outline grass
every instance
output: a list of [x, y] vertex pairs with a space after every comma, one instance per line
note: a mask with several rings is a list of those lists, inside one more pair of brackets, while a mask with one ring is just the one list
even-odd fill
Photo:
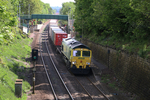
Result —
[[[7, 68], [5, 68], [1, 66], [0, 67], [1, 67], [0, 70], [1, 74], [0, 75], [0, 100], [26, 100], [27, 97], [25, 93], [24, 95], [24, 91], [23, 94], [22, 98], [17, 98], [15, 95], [15, 86], [14, 88], [15, 84], [15, 80], [19, 77], [18, 76]], [[29, 85], [25, 80], [23, 83], [22, 89], [23, 87], [23, 91], [27, 89], [29, 89], [30, 86]]]
[[[26, 81], [25, 80], [24, 81], [25, 77], [24, 75], [18, 75], [19, 72], [25, 73], [26, 71], [25, 67], [30, 67], [24, 64], [24, 62], [26, 62], [25, 58], [30, 57], [31, 47], [30, 49], [29, 45], [31, 42], [31, 40], [27, 38], [19, 38], [12, 41], [14, 42], [8, 45], [0, 45], [0, 78], [0, 100], [25, 100], [27, 99], [26, 90], [27, 92], [30, 88], [30, 84]], [[23, 79], [22, 90], [22, 98], [17, 98], [15, 95], [15, 80], [19, 78], [19, 79]], [[19, 61], [17, 61], [13, 59], [17, 59]]]

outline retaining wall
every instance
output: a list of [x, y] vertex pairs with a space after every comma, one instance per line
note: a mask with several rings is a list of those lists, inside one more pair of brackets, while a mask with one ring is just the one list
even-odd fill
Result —
[[[96, 44], [90, 41], [86, 40], [82, 40], [82, 43], [86, 45], [92, 49], [93, 57], [104, 64], [104, 65], [108, 66], [109, 69], [112, 69], [119, 81], [122, 87], [129, 91], [129, 92], [134, 93], [138, 95], [143, 99], [141, 100], [146, 100], [150, 98], [150, 64], [148, 60], [142, 58], [135, 54], [129, 54], [125, 52], [120, 50], [116, 50], [112, 48]], [[110, 54], [109, 52], [108, 50], [110, 50]]]

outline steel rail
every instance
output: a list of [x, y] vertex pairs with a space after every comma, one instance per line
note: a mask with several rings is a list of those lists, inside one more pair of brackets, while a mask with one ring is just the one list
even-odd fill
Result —
[[[45, 41], [46, 48], [48, 52], [50, 58], [54, 67], [56, 71], [59, 76], [59, 78], [60, 78], [62, 82], [65, 87], [65, 88], [69, 94], [70, 98], [73, 100], [74, 100], [70, 92], [64, 82], [60, 74], [59, 75], [59, 71], [58, 71], [54, 62], [52, 58], [48, 49], [47, 43]], [[45, 40], [46, 40], [46, 39], [45, 38]]]
[[74, 74], [74, 76], [77, 81], [85, 91], [92, 100], [94, 100], [92, 97], [84, 87], [75, 76]]
[[[41, 46], [40, 46], [40, 55], [41, 55], [42, 62], [46, 73], [46, 76], [47, 76], [50, 85], [55, 98], [55, 100], [58, 100], [58, 98], [57, 97], [51, 81], [50, 78], [46, 69], [45, 63], [42, 55]], [[41, 38], [39, 38], [39, 43]], [[41, 37], [41, 36], [40, 36]]]
[[87, 77], [86, 77], [93, 85], [93, 87], [94, 85], [96, 89], [108, 100], [110, 100], [98, 87]]

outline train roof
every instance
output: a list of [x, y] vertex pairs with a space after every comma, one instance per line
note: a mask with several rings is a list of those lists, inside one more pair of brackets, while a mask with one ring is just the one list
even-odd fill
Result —
[[62, 30], [58, 27], [51, 27], [52, 31], [54, 29], [59, 29]]
[[57, 26], [53, 26], [53, 27], [50, 28], [57, 28], [61, 29]]
[[65, 33], [67, 32], [61, 31], [53, 31], [56, 33]]
[[53, 31], [57, 30], [60, 31], [64, 31], [58, 27], [51, 27], [51, 28]]
[[85, 48], [90, 49], [90, 48], [78, 41], [73, 38], [66, 38], [62, 40], [73, 49], [78, 48]]
[[55, 34], [68, 34], [66, 32], [60, 31], [54, 31]]
[[50, 27], [57, 27], [59, 26], [55, 24], [51, 24]]
[[62, 31], [64, 30], [58, 29], [51, 29], [54, 31]]

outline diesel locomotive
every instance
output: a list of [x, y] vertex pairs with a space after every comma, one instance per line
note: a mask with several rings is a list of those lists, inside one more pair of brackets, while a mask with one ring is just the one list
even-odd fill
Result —
[[66, 65], [70, 71], [74, 74], [89, 74], [91, 70], [91, 66], [90, 68], [91, 62], [92, 52], [90, 48], [76, 40], [72, 38], [65, 38], [62, 40], [61, 51], [63, 55], [63, 59], [65, 60], [66, 64]]

